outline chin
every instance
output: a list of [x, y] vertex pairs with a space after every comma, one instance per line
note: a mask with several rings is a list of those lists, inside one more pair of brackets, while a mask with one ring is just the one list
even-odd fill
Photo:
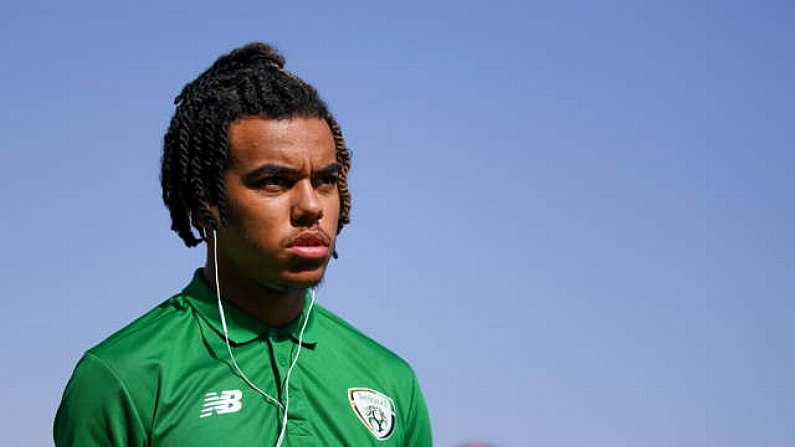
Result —
[[316, 286], [322, 282], [325, 271], [325, 267], [321, 269], [296, 272], [287, 272], [283, 279], [288, 286], [292, 288], [308, 288]]

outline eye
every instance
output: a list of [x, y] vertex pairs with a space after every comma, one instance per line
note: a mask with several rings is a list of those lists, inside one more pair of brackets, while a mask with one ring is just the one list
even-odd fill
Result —
[[326, 185], [333, 185], [337, 183], [339, 179], [338, 174], [335, 173], [331, 174], [327, 174], [316, 177], [313, 183], [315, 187]]
[[283, 176], [277, 175], [262, 178], [255, 183], [256, 187], [269, 190], [279, 190], [291, 187], [292, 181], [288, 178]]

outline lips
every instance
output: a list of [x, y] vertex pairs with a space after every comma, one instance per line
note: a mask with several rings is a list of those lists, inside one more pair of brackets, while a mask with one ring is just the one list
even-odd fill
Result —
[[305, 232], [300, 234], [289, 242], [287, 246], [289, 251], [295, 255], [300, 257], [313, 259], [324, 258], [328, 256], [330, 241], [326, 235], [320, 232]]
[[293, 247], [297, 246], [301, 247], [322, 246], [328, 247], [329, 245], [328, 237], [324, 234], [320, 232], [305, 232], [300, 234], [289, 242], [288, 247]]

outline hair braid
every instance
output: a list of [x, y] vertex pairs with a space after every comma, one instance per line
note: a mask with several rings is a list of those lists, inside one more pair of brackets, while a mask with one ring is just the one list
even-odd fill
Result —
[[331, 114], [327, 114], [324, 118], [331, 129], [335, 144], [336, 158], [340, 166], [338, 189], [340, 197], [340, 214], [338, 230], [338, 234], [344, 225], [350, 223], [351, 195], [348, 188], [347, 178], [351, 165], [351, 157], [345, 143], [341, 129], [335, 119]]
[[[337, 233], [350, 222], [351, 196], [348, 188], [347, 177], [351, 164], [351, 158], [339, 126], [315, 88], [284, 68], [285, 59], [267, 44], [255, 42], [236, 49], [220, 57], [205, 71], [193, 81], [185, 85], [174, 101], [176, 109], [165, 136], [161, 170], [162, 199], [169, 210], [172, 222], [171, 229], [177, 233], [187, 246], [194, 246], [205, 239], [204, 227], [216, 228], [228, 222], [228, 208], [225, 194], [224, 173], [229, 163], [229, 126], [237, 119], [249, 116], [260, 116], [273, 119], [287, 119], [295, 117], [312, 117], [324, 119], [328, 124], [334, 139], [336, 160], [340, 165], [338, 184], [340, 203], [340, 213]], [[218, 219], [210, 210], [210, 205], [218, 208]], [[199, 232], [198, 239], [193, 233], [194, 228]]]

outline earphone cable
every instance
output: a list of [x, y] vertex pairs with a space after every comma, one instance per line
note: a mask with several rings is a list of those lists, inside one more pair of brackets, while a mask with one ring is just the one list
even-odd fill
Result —
[[213, 228], [213, 246], [214, 262], [215, 284], [218, 308], [224, 334], [225, 344], [232, 363], [241, 378], [252, 388], [283, 411], [283, 416], [280, 433], [277, 439], [275, 447], [280, 447], [285, 437], [288, 418], [289, 398], [289, 382], [293, 369], [296, 365], [302, 349], [303, 343], [303, 336], [312, 310], [316, 300], [316, 288], [311, 288], [311, 299], [298, 338], [298, 349], [288, 369], [285, 380], [285, 401], [284, 406], [272, 396], [255, 385], [243, 372], [239, 366], [232, 352], [229, 340], [228, 331], [220, 291], [220, 284], [218, 270], [217, 247], [217, 235]]
[[285, 400], [284, 412], [281, 431], [275, 447], [280, 447], [285, 435], [288, 418], [289, 398], [289, 382], [292, 371], [296, 364], [300, 355], [303, 344], [303, 337], [305, 329], [309, 320], [309, 316], [316, 301], [316, 289], [314, 286], [311, 290], [311, 300], [299, 334], [298, 343], [298, 349], [296, 354], [292, 361], [287, 373], [284, 386]]

